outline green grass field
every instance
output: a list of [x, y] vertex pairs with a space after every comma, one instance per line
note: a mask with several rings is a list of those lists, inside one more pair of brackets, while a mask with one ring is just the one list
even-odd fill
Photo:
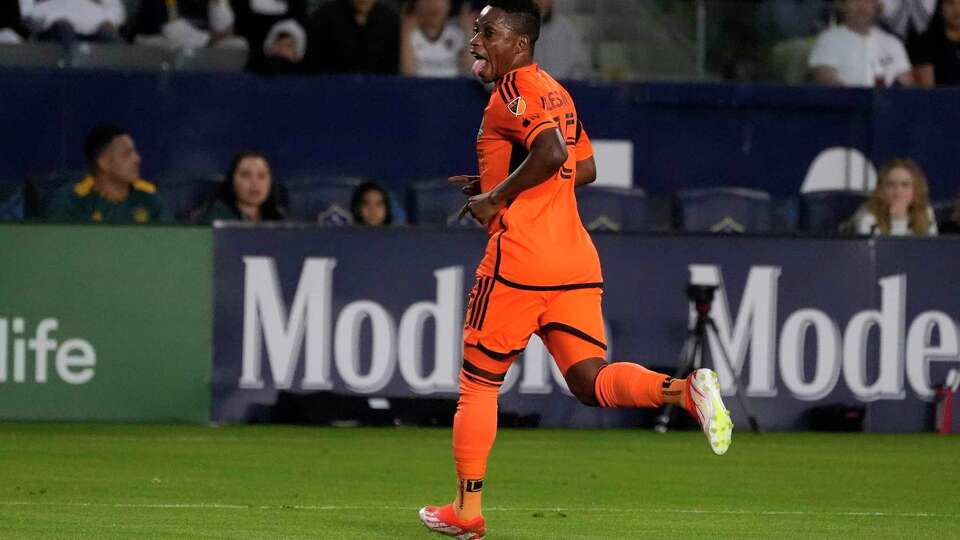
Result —
[[[224, 427], [27, 424], [0, 424], [0, 538], [432, 538], [417, 520], [416, 511], [421, 505], [451, 500], [453, 487], [449, 429], [355, 429], [246, 426]], [[726, 457], [713, 457], [699, 432], [659, 434], [622, 430], [501, 430], [492, 456], [485, 491], [488, 539], [546, 538], [960, 538], [960, 436], [911, 435], [739, 434]]]

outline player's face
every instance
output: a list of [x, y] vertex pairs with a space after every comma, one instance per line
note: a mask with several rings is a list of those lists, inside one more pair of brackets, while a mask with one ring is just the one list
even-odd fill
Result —
[[948, 28], [955, 30], [960, 30], [960, 0], [943, 0], [942, 5], [942, 14]]
[[127, 135], [122, 135], [114, 138], [101, 155], [98, 161], [99, 166], [103, 172], [117, 180], [132, 183], [139, 179], [141, 158], [136, 149], [133, 139]]
[[892, 207], [901, 207], [905, 208], [912, 204], [914, 197], [914, 180], [910, 171], [902, 167], [898, 167], [891, 170], [884, 179], [882, 188], [884, 197], [888, 204]]
[[372, 226], [380, 226], [384, 224], [386, 220], [387, 211], [386, 202], [383, 193], [375, 189], [371, 189], [364, 193], [361, 201], [360, 210], [361, 217], [365, 225]]
[[263, 158], [257, 157], [246, 157], [240, 161], [234, 174], [234, 189], [238, 203], [249, 206], [261, 206], [269, 196], [272, 180], [269, 166]]
[[474, 35], [470, 42], [470, 52], [477, 60], [473, 69], [475, 75], [485, 82], [489, 83], [497, 80], [512, 69], [516, 57], [520, 50], [519, 45], [520, 36], [510, 28], [506, 21], [506, 14], [501, 10], [487, 6], [482, 11], [474, 26]]

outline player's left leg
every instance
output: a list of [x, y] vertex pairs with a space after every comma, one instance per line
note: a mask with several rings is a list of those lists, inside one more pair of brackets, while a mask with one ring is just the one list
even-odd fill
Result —
[[652, 371], [632, 362], [607, 363], [604, 359], [605, 349], [599, 290], [579, 290], [560, 293], [550, 304], [545, 313], [540, 332], [548, 349], [557, 363], [572, 393], [583, 403], [592, 406], [619, 408], [656, 408], [666, 404], [681, 405], [698, 419], [712, 449], [717, 455], [725, 453], [731, 441], [732, 425], [728, 412], [722, 403], [716, 373], [706, 369], [697, 370], [685, 379], [677, 379]]

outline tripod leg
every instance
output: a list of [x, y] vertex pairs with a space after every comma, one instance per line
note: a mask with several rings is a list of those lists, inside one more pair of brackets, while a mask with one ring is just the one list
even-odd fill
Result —
[[[678, 359], [678, 367], [674, 374], [674, 378], [682, 378], [697, 366], [698, 356], [701, 352], [701, 342], [692, 330], [688, 335], [683, 344]], [[657, 423], [653, 429], [659, 433], [664, 433], [668, 431], [672, 412], [675, 405], [669, 404], [662, 407], [661, 413], [657, 418]]]
[[751, 430], [755, 433], [760, 433], [759, 425], [755, 415], [750, 407], [746, 397], [740, 375], [733, 370], [726, 352], [723, 348], [722, 343], [719, 339], [719, 334], [714, 322], [711, 318], [707, 318], [707, 328], [712, 331], [717, 340], [718, 348], [717, 354], [714, 355], [716, 361], [718, 358], [733, 376], [736, 392], [736, 397], [739, 404], [747, 417]]

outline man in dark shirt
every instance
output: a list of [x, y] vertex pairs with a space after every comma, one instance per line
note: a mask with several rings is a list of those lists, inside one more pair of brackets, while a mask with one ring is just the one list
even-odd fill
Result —
[[376, 0], [334, 0], [317, 9], [311, 18], [308, 27], [308, 43], [307, 64], [313, 73], [367, 73], [396, 74], [399, 67], [399, 17], [393, 10]]

